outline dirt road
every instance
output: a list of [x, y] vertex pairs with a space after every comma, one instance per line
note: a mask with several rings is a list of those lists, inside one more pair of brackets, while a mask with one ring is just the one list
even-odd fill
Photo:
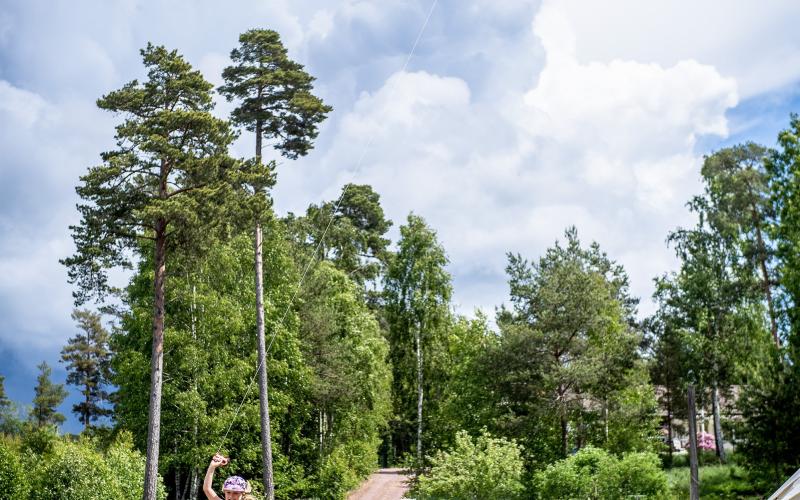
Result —
[[406, 483], [408, 479], [402, 469], [392, 468], [394, 469], [382, 469], [371, 475], [367, 481], [357, 490], [353, 492], [348, 496], [348, 500], [399, 500], [403, 498], [405, 493], [408, 489]]

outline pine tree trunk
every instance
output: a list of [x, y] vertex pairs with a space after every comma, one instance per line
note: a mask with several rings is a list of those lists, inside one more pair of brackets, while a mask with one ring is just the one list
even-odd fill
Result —
[[143, 500], [156, 500], [158, 473], [161, 397], [163, 373], [163, 337], [165, 310], [164, 305], [164, 296], [166, 248], [166, 221], [162, 219], [156, 223], [154, 294], [153, 338], [151, 360], [151, 385], [148, 418], [148, 427]]
[[723, 436], [722, 432], [720, 415], [719, 404], [719, 392], [716, 382], [713, 387], [712, 400], [712, 406], [714, 426], [716, 453], [722, 463], [726, 463], [726, 454], [724, 448]]
[[562, 453], [564, 457], [568, 457], [568, 438], [567, 434], [569, 430], [567, 429], [568, 425], [566, 418], [566, 416], [562, 414], [560, 418], [561, 428]]
[[255, 268], [257, 323], [258, 351], [259, 365], [259, 391], [261, 422], [261, 433], [263, 464], [263, 481], [267, 500], [274, 500], [274, 492], [270, 420], [268, 400], [268, 380], [267, 375], [264, 318], [263, 291], [262, 235], [261, 223], [257, 219], [255, 230]]
[[422, 432], [423, 426], [422, 421], [423, 399], [423, 364], [421, 342], [421, 335], [420, 328], [417, 328], [415, 333], [416, 339], [417, 374], [418, 397], [417, 404], [417, 453], [418, 467], [422, 467]]
[[694, 386], [689, 384], [688, 391], [688, 420], [690, 448], [689, 452], [690, 462], [690, 500], [699, 500], [699, 485], [698, 466], [697, 443], [696, 414], [695, 395]]

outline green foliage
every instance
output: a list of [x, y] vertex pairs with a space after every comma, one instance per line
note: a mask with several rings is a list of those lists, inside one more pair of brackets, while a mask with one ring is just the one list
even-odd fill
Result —
[[57, 408], [67, 396], [67, 392], [64, 388], [63, 384], [54, 384], [51, 379], [52, 370], [47, 363], [43, 361], [38, 367], [40, 373], [37, 378], [37, 384], [35, 388], [35, 396], [33, 402], [33, 407], [29, 415], [30, 421], [39, 427], [49, 426], [53, 425], [57, 426], [64, 422], [65, 418], [62, 414], [57, 411]]
[[520, 447], [512, 441], [493, 437], [484, 430], [477, 438], [473, 439], [463, 430], [455, 436], [455, 446], [449, 451], [439, 451], [431, 460], [431, 468], [429, 473], [419, 478], [418, 492], [421, 499], [432, 499], [474, 500], [486, 498], [508, 499], [521, 498], [524, 488], [522, 483], [523, 463]]
[[21, 460], [18, 446], [6, 439], [0, 439], [0, 491], [2, 491], [5, 498], [24, 498], [29, 492], [28, 482], [25, 472], [24, 465]]
[[770, 482], [776, 487], [787, 477], [800, 467], [800, 436], [792, 430], [800, 426], [798, 391], [800, 384], [800, 368], [797, 363], [796, 335], [792, 335], [788, 348], [788, 360], [783, 360], [776, 352], [771, 360], [754, 371], [749, 378], [749, 382], [742, 390], [738, 405], [744, 419], [737, 427], [738, 449], [756, 476]]
[[656, 432], [654, 395], [638, 350], [642, 336], [634, 327], [635, 300], [628, 295], [628, 279], [623, 268], [609, 259], [596, 244], [582, 249], [575, 228], [566, 231], [566, 245], [555, 244], [534, 264], [519, 256], [509, 255], [508, 273], [513, 310], [502, 308], [498, 314], [500, 338], [496, 347], [487, 351], [483, 361], [486, 390], [502, 401], [491, 418], [491, 427], [498, 432], [516, 438], [524, 445], [529, 464], [535, 469], [566, 455], [571, 447], [580, 447], [589, 443], [619, 451], [646, 450], [652, 448]]
[[425, 422], [426, 414], [439, 399], [436, 395], [438, 385], [443, 375], [442, 367], [438, 362], [446, 347], [446, 334], [450, 317], [451, 278], [445, 267], [449, 261], [435, 233], [420, 216], [409, 214], [406, 225], [400, 227], [401, 236], [396, 254], [392, 256], [384, 279], [385, 317], [389, 327], [390, 355], [393, 372], [393, 398], [394, 418], [392, 424], [392, 456], [399, 456], [413, 448], [417, 455], [418, 461], [422, 460], [422, 450], [417, 444], [422, 440], [419, 431]]
[[[324, 202], [319, 205], [311, 204], [303, 217], [296, 217], [290, 214], [287, 223], [295, 238], [308, 251], [316, 250], [319, 257], [330, 261], [363, 287], [368, 283], [375, 283], [386, 267], [389, 256], [388, 246], [390, 241], [384, 236], [393, 223], [385, 218], [379, 195], [368, 185], [349, 184], [344, 186], [339, 200]], [[370, 295], [373, 302], [377, 299], [374, 292]]]
[[792, 336], [796, 336], [800, 328], [800, 309], [792, 306], [799, 303], [800, 295], [800, 254], [796, 251], [800, 240], [800, 160], [800, 117], [792, 113], [789, 127], [778, 134], [778, 147], [769, 156], [765, 162], [775, 218], [774, 222], [770, 227], [770, 235], [776, 246], [777, 264], [777, 272], [780, 284], [788, 299], [784, 305], [784, 312], [788, 320]]
[[101, 155], [103, 164], [89, 168], [76, 189], [83, 202], [77, 206], [82, 218], [79, 225], [70, 227], [77, 249], [76, 254], [62, 261], [68, 268], [69, 282], [79, 285], [74, 293], [77, 304], [96, 296], [102, 297], [110, 291], [105, 271], [112, 267], [131, 268], [131, 251], [150, 250], [140, 245], [146, 241], [164, 240], [165, 251], [199, 249], [210, 242], [208, 228], [220, 220], [219, 211], [228, 189], [228, 175], [232, 167], [226, 149], [235, 137], [227, 122], [212, 116], [211, 85], [176, 52], [149, 44], [141, 53], [149, 78], [144, 82], [133, 81], [97, 100], [100, 108], [119, 114], [124, 121], [115, 128], [118, 149]]
[[138, 500], [142, 497], [143, 491], [143, 481], [145, 464], [144, 457], [138, 452], [133, 449], [132, 435], [128, 431], [123, 431], [117, 435], [115, 442], [110, 446], [106, 453], [106, 462], [113, 472], [124, 494], [123, 498], [126, 500]]
[[648, 498], [657, 498], [665, 496], [667, 489], [667, 477], [659, 466], [659, 458], [653, 453], [643, 452], [626, 454], [620, 459], [600, 449], [591, 447], [580, 449], [575, 455], [552, 464], [535, 475], [534, 481], [538, 498], [560, 498], [615, 499], [638, 495]]
[[[268, 343], [274, 339], [268, 360], [276, 498], [340, 495], [376, 467], [379, 438], [390, 413], [388, 348], [372, 312], [366, 307], [357, 286], [328, 262], [313, 268], [288, 315], [283, 316], [299, 278], [279, 223], [272, 219], [265, 232], [265, 313]], [[252, 389], [236, 417], [235, 413], [256, 368], [255, 295], [252, 284], [252, 242], [243, 234], [227, 244], [218, 244], [199, 265], [176, 259], [168, 300], [166, 339], [172, 347], [165, 354], [165, 375], [171, 382], [164, 387], [164, 400], [170, 402], [162, 407], [162, 434], [161, 469], [173, 485], [175, 474], [187, 482], [193, 471], [203, 472], [210, 456], [220, 446], [233, 460], [224, 473], [242, 475], [256, 484], [261, 476], [258, 396]], [[137, 447], [144, 449], [147, 426], [145, 416], [148, 402], [151, 296], [151, 262], [145, 261], [128, 289], [131, 312], [123, 317], [121, 328], [112, 335], [117, 393], [116, 416], [119, 427], [131, 431]], [[223, 442], [228, 425], [232, 429]]]
[[[95, 445], [89, 440], [74, 442], [63, 440], [57, 440], [49, 451], [37, 457], [34, 467], [29, 471], [31, 486], [30, 498], [34, 500], [53, 500], [67, 498], [89, 500], [99, 497], [127, 500], [138, 500], [142, 496], [144, 472], [144, 459], [141, 454], [132, 450], [129, 443], [123, 441], [113, 444], [105, 456], [95, 449]], [[162, 500], [166, 499], [166, 490], [163, 484], [159, 482], [157, 499]]]
[[[778, 487], [759, 482], [751, 476], [745, 468], [737, 465], [717, 465], [703, 466], [699, 467], [699, 493], [701, 498], [724, 499], [757, 498], [765, 498]], [[689, 488], [690, 472], [688, 467], [676, 467], [666, 471], [670, 496], [676, 500], [688, 498]]]
[[479, 434], [482, 428], [490, 425], [496, 406], [492, 393], [486, 390], [485, 376], [488, 369], [483, 365], [486, 351], [495, 348], [498, 340], [497, 336], [490, 328], [486, 317], [481, 311], [477, 311], [474, 319], [457, 316], [450, 321], [445, 330], [446, 334], [443, 351], [438, 353], [435, 361], [439, 370], [434, 394], [437, 399], [437, 404], [431, 405], [427, 422], [427, 438], [432, 448], [439, 449], [451, 446], [459, 430], [465, 430], [473, 435]]
[[776, 345], [780, 345], [778, 312], [776, 306], [780, 291], [776, 286], [778, 277], [774, 268], [776, 252], [775, 243], [769, 237], [769, 222], [775, 220], [776, 211], [770, 199], [769, 176], [764, 164], [769, 154], [769, 149], [751, 142], [718, 150], [706, 158], [701, 171], [705, 182], [705, 195], [695, 197], [690, 204], [691, 208], [706, 218], [709, 226], [715, 233], [735, 247], [742, 260], [736, 264], [742, 267], [745, 274], [753, 278], [752, 286], [757, 289], [760, 300], [764, 301], [770, 322], [770, 330]]
[[277, 32], [264, 29], [254, 29], [241, 34], [239, 38], [240, 46], [232, 51], [230, 56], [235, 65], [225, 68], [222, 76], [226, 83], [219, 90], [229, 101], [236, 100], [241, 104], [232, 112], [232, 122], [257, 134], [257, 157], [261, 155], [260, 147], [262, 137], [275, 140], [273, 147], [292, 160], [305, 155], [313, 146], [313, 141], [318, 133], [317, 126], [332, 109], [312, 94], [314, 78], [304, 71], [303, 66], [289, 58]]
[[23, 423], [18, 414], [18, 410], [16, 404], [8, 398], [5, 389], [5, 377], [0, 374], [0, 433], [7, 435], [18, 435], [22, 432]]
[[73, 412], [79, 416], [85, 430], [89, 428], [90, 424], [100, 418], [111, 414], [111, 410], [104, 405], [110, 398], [105, 386], [108, 382], [110, 375], [111, 354], [108, 344], [109, 334], [102, 325], [100, 315], [87, 310], [76, 310], [72, 314], [72, 318], [76, 321], [82, 332], [71, 338], [61, 352], [61, 360], [65, 363], [68, 371], [67, 383], [80, 387], [83, 400], [73, 406]]
[[[172, 347], [165, 352], [164, 375], [171, 382], [164, 387], [161, 432], [161, 471], [167, 477], [179, 472], [184, 481], [195, 471], [204, 472], [209, 458], [220, 446], [233, 460], [225, 472], [259, 479], [261, 468], [258, 392], [246, 390], [257, 365], [255, 326], [255, 294], [252, 275], [252, 243], [247, 235], [241, 235], [226, 244], [218, 244], [201, 260], [175, 258], [172, 284], [167, 291], [167, 321], [164, 341]], [[295, 488], [304, 488], [308, 465], [314, 463], [314, 439], [303, 434], [311, 411], [308, 393], [310, 371], [304, 364], [297, 334], [297, 318], [292, 310], [283, 318], [298, 278], [279, 225], [266, 225], [264, 251], [265, 287], [265, 316], [268, 343], [275, 336], [268, 361], [275, 472], [278, 498], [293, 498]], [[114, 352], [114, 382], [118, 389], [116, 399], [116, 418], [118, 426], [131, 432], [137, 449], [144, 450], [147, 431], [147, 420], [152, 302], [152, 260], [145, 260], [127, 290], [130, 310], [122, 319], [121, 327], [111, 335]], [[245, 394], [249, 394], [237, 416], [236, 411]], [[222, 440], [230, 424], [230, 434]]]
[[343, 272], [336, 269], [329, 263], [323, 262], [310, 275], [303, 290], [303, 306], [300, 310], [300, 337], [305, 360], [313, 373], [309, 389], [318, 427], [317, 439], [321, 464], [318, 487], [314, 494], [321, 497], [337, 497], [356, 486], [358, 482], [375, 468], [377, 461], [376, 451], [390, 414], [390, 388], [391, 372], [386, 362], [388, 346], [371, 311], [366, 307], [356, 286]]

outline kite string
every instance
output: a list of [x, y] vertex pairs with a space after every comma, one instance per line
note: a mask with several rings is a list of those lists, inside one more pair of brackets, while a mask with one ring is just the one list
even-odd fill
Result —
[[[265, 351], [264, 360], [260, 360], [256, 370], [248, 385], [244, 396], [238, 406], [216, 452], [219, 453], [233, 425], [251, 390], [263, 363], [272, 346], [277, 334], [277, 327], [282, 325], [294, 301], [302, 287], [303, 283], [310, 268], [315, 261], [319, 250], [332, 223], [334, 216], [345, 196], [351, 183], [346, 183], [332, 211], [328, 222], [298, 282], [294, 292], [289, 301], [280, 319], [273, 329], [269, 344]], [[438, 0], [434, 0], [411, 48], [400, 71], [405, 72], [425, 31]], [[355, 168], [352, 172], [352, 178], [359, 172], [366, 154], [374, 141], [376, 133], [374, 129], [367, 143], [364, 147]]]

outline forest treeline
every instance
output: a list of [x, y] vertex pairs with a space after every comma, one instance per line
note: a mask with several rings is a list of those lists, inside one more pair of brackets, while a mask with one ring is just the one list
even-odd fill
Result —
[[[341, 498], [379, 465], [404, 465], [421, 472], [415, 491], [420, 498], [556, 498], [685, 497], [685, 490], [671, 488], [666, 472], [678, 458], [673, 438], [686, 433], [688, 386], [696, 387], [700, 407], [710, 410], [715, 439], [706, 462], [745, 464], [740, 492], [765, 493], [800, 467], [800, 444], [795, 430], [800, 408], [800, 316], [794, 306], [800, 295], [800, 119], [793, 116], [773, 149], [747, 142], [708, 154], [701, 169], [704, 191], [686, 202], [698, 222], [664, 236], [680, 262], [678, 270], [655, 277], [657, 312], [641, 320], [625, 269], [596, 243], [582, 243], [574, 226], [540, 256], [507, 253], [508, 297], [498, 297], [494, 317], [456, 314], [448, 256], [433, 227], [412, 211], [399, 225], [399, 240], [393, 241], [379, 194], [369, 185], [345, 184], [338, 198], [311, 204], [304, 213], [280, 215], [272, 207], [271, 190], [291, 161], [308, 153], [330, 108], [313, 94], [313, 77], [289, 58], [276, 32], [256, 29], [242, 35], [218, 91], [237, 106], [228, 120], [213, 116], [212, 85], [177, 52], [150, 44], [140, 52], [148, 75], [98, 99], [98, 106], [117, 115], [116, 149], [104, 153], [78, 183], [80, 223], [71, 228], [77, 251], [63, 261], [75, 286], [77, 334], [63, 347], [62, 360], [81, 401], [72, 408], [85, 429], [80, 436], [59, 436], [65, 387], [51, 381], [51, 368], [42, 362], [33, 405], [23, 412], [0, 391], [0, 490], [36, 499], [91, 498], [101, 487], [109, 498], [197, 499], [209, 458], [219, 450], [232, 458], [224, 473], [248, 477], [258, 498]], [[232, 158], [228, 148], [237, 136], [254, 141], [253, 158]], [[110, 285], [108, 270], [129, 269], [132, 277], [122, 290]]]

